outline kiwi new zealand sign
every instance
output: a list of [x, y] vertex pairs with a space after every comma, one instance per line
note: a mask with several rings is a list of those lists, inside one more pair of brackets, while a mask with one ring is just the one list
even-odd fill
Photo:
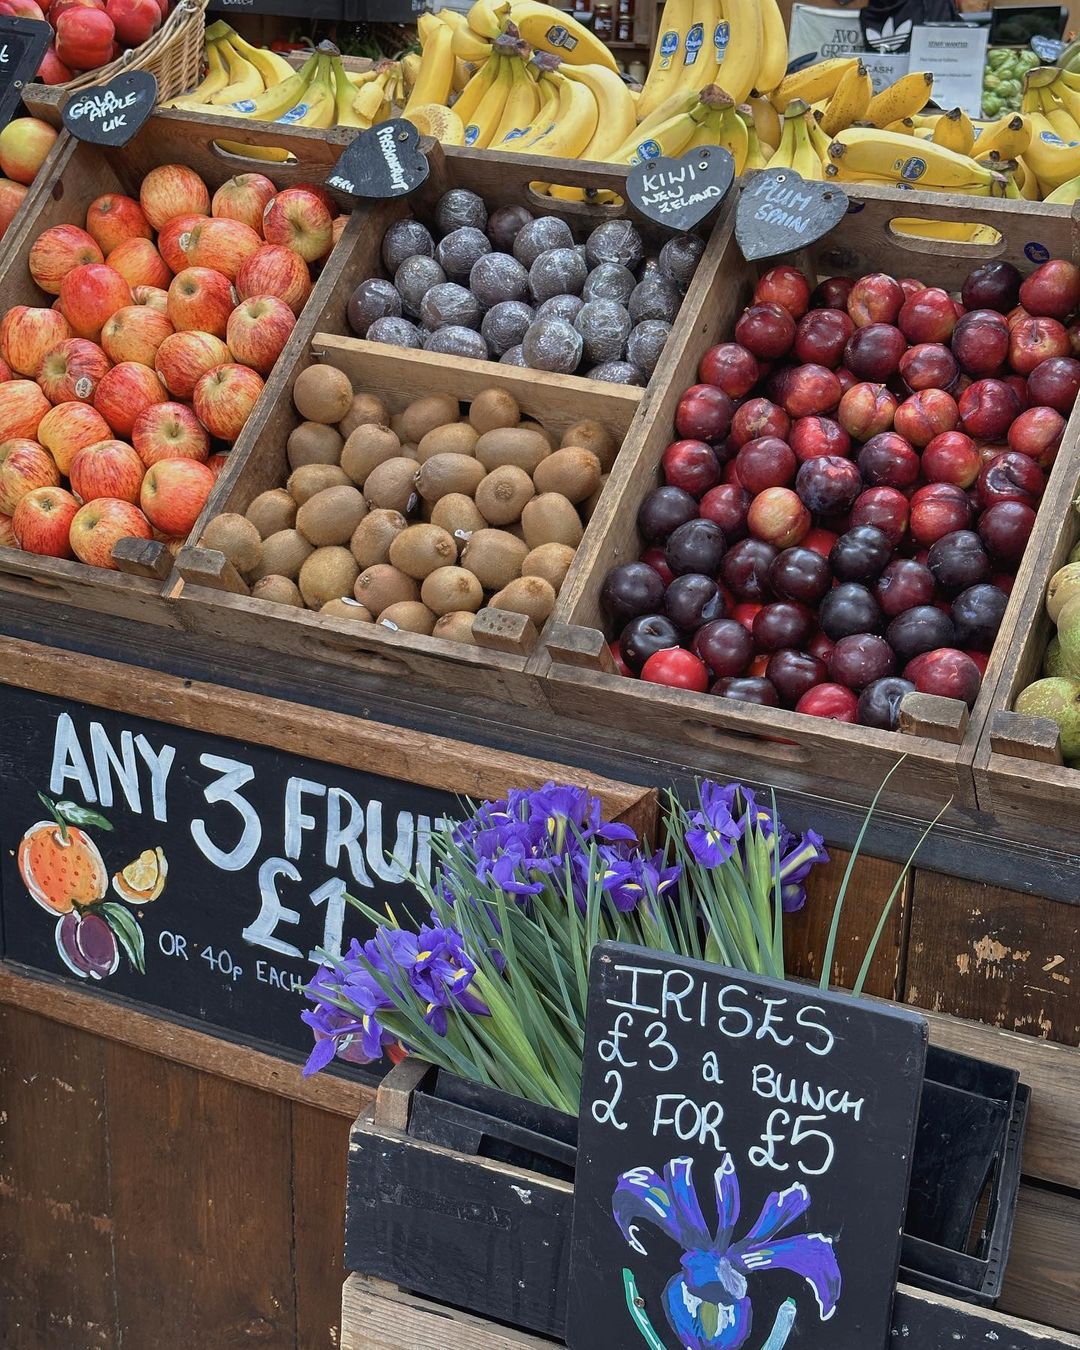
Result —
[[644, 159], [629, 171], [626, 183], [628, 197], [639, 212], [647, 218], [670, 229], [685, 232], [699, 224], [721, 205], [731, 188], [735, 175], [735, 161], [729, 152], [717, 146], [694, 149], [677, 159], [662, 157]]
[[634, 947], [603, 942], [595, 949], [591, 968], [575, 1191], [567, 1341], [572, 1350], [886, 1350], [927, 1046], [926, 1020], [910, 1013]]
[[306, 1004], [300, 991], [318, 967], [320, 948], [336, 954], [371, 931], [345, 893], [404, 910], [416, 899], [406, 875], [430, 870], [432, 824], [461, 813], [454, 793], [356, 771], [197, 731], [119, 714], [48, 695], [0, 686], [0, 906], [5, 958], [107, 993], [126, 996], [236, 1036], [307, 1054], [312, 1036], [299, 1017]]
[[26, 84], [33, 79], [53, 36], [52, 29], [48, 23], [38, 20], [4, 16], [0, 18], [0, 129], [7, 125], [15, 112]]
[[427, 179], [430, 169], [428, 158], [419, 148], [419, 134], [415, 126], [402, 119], [393, 119], [358, 134], [346, 148], [326, 181], [328, 186], [355, 198], [368, 199], [386, 199], [404, 196], [415, 190]]

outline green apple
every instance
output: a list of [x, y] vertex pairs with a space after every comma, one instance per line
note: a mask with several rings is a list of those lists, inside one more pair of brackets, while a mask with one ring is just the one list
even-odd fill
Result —
[[1059, 620], [1059, 615], [1069, 600], [1080, 594], [1080, 562], [1070, 562], [1055, 572], [1048, 583], [1046, 597], [1046, 607], [1048, 615], [1056, 625]]
[[1048, 718], [1057, 724], [1060, 733], [1063, 756], [1067, 759], [1080, 758], [1080, 680], [1066, 677], [1052, 677], [1038, 680], [1023, 690], [1016, 700], [1015, 709], [1018, 713]]

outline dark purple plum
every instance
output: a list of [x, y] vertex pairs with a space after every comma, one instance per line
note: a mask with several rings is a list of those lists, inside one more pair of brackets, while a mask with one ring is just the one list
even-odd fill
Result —
[[919, 605], [906, 610], [892, 620], [886, 629], [885, 637], [902, 663], [923, 652], [955, 645], [953, 620], [947, 614], [933, 605]]
[[656, 613], [663, 605], [665, 587], [662, 578], [651, 566], [643, 562], [631, 562], [619, 565], [609, 571], [602, 586], [600, 600], [605, 611], [618, 625], [642, 615]]
[[859, 696], [857, 711], [857, 720], [860, 724], [885, 730], [895, 730], [899, 722], [900, 704], [905, 694], [915, 691], [915, 684], [898, 676], [887, 676], [873, 681], [865, 687]]
[[763, 541], [751, 538], [736, 542], [725, 555], [721, 565], [721, 580], [741, 602], [759, 602], [769, 598], [771, 592], [768, 580], [770, 568], [779, 551], [775, 547]]
[[815, 657], [793, 649], [784, 649], [771, 654], [764, 675], [773, 685], [783, 705], [793, 708], [808, 690], [825, 681], [827, 676], [827, 667], [825, 662]]
[[778, 706], [779, 700], [776, 689], [766, 677], [723, 677], [715, 681], [709, 692], [724, 698], [771, 707]]
[[804, 462], [799, 469], [795, 481], [795, 491], [806, 507], [815, 514], [829, 516], [847, 511], [862, 491], [864, 486], [858, 467], [850, 460], [837, 456], [822, 456]]
[[648, 658], [657, 652], [675, 647], [681, 643], [679, 629], [665, 615], [651, 614], [631, 619], [624, 629], [619, 640], [620, 651], [625, 662], [634, 672], [639, 672]]
[[773, 561], [768, 572], [768, 582], [773, 592], [781, 599], [797, 601], [811, 605], [817, 604], [832, 586], [832, 576], [828, 560], [814, 550], [799, 546], [784, 549]]
[[742, 675], [753, 657], [753, 640], [750, 633], [743, 624], [733, 619], [721, 619], [704, 625], [696, 634], [692, 644], [693, 649], [705, 662], [715, 677], [730, 677]]
[[930, 548], [927, 563], [938, 585], [947, 593], [956, 594], [987, 579], [990, 574], [989, 558], [978, 534], [969, 530], [956, 530], [937, 540]]
[[942, 646], [954, 646], [965, 650], [990, 651], [1001, 624], [1009, 598], [995, 585], [981, 583], [972, 586], [958, 594], [952, 604], [952, 616], [955, 627], [955, 642], [938, 644]]
[[856, 691], [861, 690], [876, 680], [892, 674], [895, 668], [895, 656], [891, 647], [882, 637], [864, 632], [845, 636], [838, 641], [829, 658], [828, 671], [831, 680]]
[[678, 527], [696, 518], [698, 514], [698, 503], [690, 494], [677, 487], [665, 486], [653, 490], [642, 500], [637, 519], [638, 527], [644, 539], [649, 542], [662, 542]]
[[887, 617], [893, 618], [907, 610], [916, 606], [929, 604], [934, 595], [936, 586], [933, 575], [926, 565], [915, 560], [900, 558], [889, 563], [879, 577], [874, 588], [874, 596]]
[[990, 309], [1005, 314], [1017, 306], [1022, 279], [1021, 274], [1011, 263], [1001, 260], [992, 260], [981, 264], [972, 270], [964, 282], [961, 294], [962, 302], [966, 310]]
[[778, 601], [763, 606], [753, 618], [752, 635], [756, 649], [763, 653], [779, 651], [783, 649], [801, 647], [815, 629], [813, 612], [803, 604], [787, 601]]
[[877, 579], [892, 558], [893, 548], [886, 534], [873, 525], [860, 525], [849, 530], [838, 538], [830, 553], [828, 561], [836, 578], [840, 581], [872, 582]]
[[722, 529], [710, 520], [693, 519], [681, 525], [668, 537], [665, 548], [665, 555], [669, 568], [676, 577], [689, 573], [700, 573], [706, 576], [716, 576], [726, 549], [726, 542]]
[[882, 613], [874, 597], [866, 587], [857, 583], [849, 582], [840, 584], [826, 594], [819, 607], [818, 618], [821, 629], [830, 640], [836, 642], [845, 637], [855, 634], [875, 632], [882, 626]]
[[690, 573], [678, 576], [668, 585], [664, 599], [664, 613], [679, 627], [688, 631], [695, 631], [704, 624], [723, 619], [726, 613], [726, 604], [717, 583], [709, 577], [701, 574]]

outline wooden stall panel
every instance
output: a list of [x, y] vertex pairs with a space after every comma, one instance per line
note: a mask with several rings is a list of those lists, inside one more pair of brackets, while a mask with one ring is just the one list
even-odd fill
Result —
[[297, 1337], [296, 1350], [327, 1350], [340, 1342], [340, 1300], [337, 1294], [347, 1273], [344, 1264], [345, 1196], [350, 1120], [345, 1116], [294, 1103], [291, 1122], [294, 1262]]
[[[1003, 1311], [1026, 1316], [1037, 1307], [1041, 1319], [1053, 1326], [1080, 1333], [1080, 1280], [1077, 1267], [1077, 1253], [1080, 1248], [1080, 1197], [1025, 1184], [1021, 1186], [1005, 1287], [999, 1305]], [[1080, 1159], [1076, 1159], [1076, 1183], [1080, 1186]]]

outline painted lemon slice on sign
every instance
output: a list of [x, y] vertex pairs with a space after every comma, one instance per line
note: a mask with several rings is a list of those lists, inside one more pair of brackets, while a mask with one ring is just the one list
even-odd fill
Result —
[[161, 847], [146, 850], [136, 859], [112, 877], [113, 890], [126, 902], [136, 904], [145, 904], [155, 900], [162, 894], [168, 870], [167, 861]]

